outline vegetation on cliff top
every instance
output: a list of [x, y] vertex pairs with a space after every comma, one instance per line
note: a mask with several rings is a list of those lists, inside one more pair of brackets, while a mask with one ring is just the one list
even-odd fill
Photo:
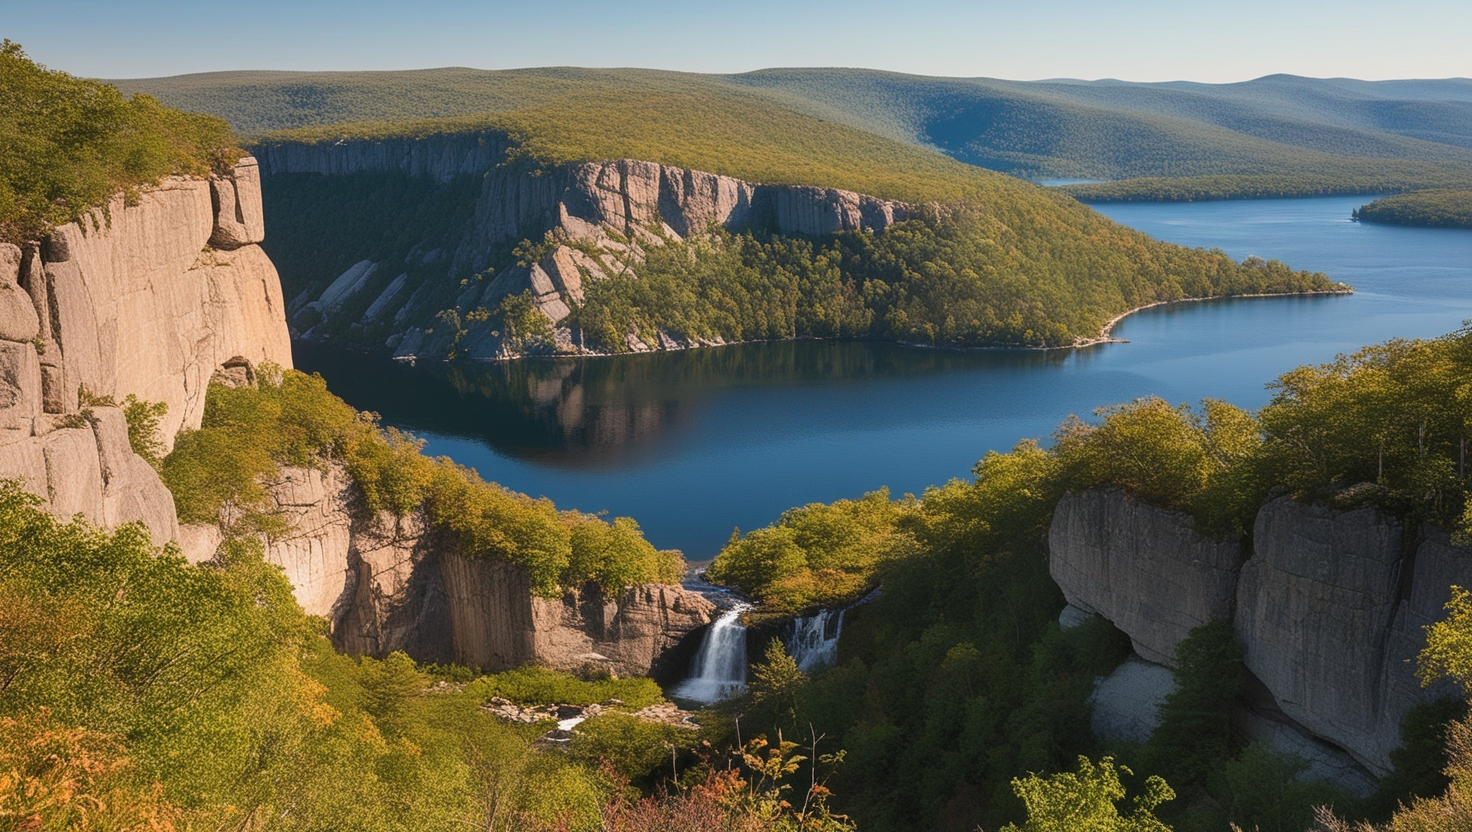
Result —
[[549, 595], [591, 580], [613, 591], [634, 584], [679, 581], [684, 563], [677, 552], [655, 550], [633, 520], [558, 511], [550, 501], [513, 493], [444, 458], [432, 460], [419, 452], [423, 444], [392, 429], [381, 429], [372, 414], [361, 414], [328, 391], [321, 377], [265, 365], [255, 387], [210, 386], [201, 429], [181, 433], [161, 469], [184, 522], [224, 524], [229, 537], [283, 532], [285, 523], [265, 488], [283, 466], [314, 467], [341, 463], [351, 477], [368, 512], [388, 511], [400, 516], [421, 509], [430, 525], [453, 536], [467, 557], [498, 557], [527, 568], [534, 593]]
[[1098, 338], [1107, 322], [1126, 311], [1157, 302], [1206, 297], [1349, 290], [1325, 277], [1254, 258], [1239, 264], [1219, 251], [1206, 252], [1158, 243], [1087, 212], [1043, 201], [1011, 202], [972, 208], [959, 206], [942, 217], [914, 219], [892, 225], [882, 236], [852, 231], [815, 239], [716, 232], [711, 236], [650, 250], [636, 276], [618, 275], [586, 284], [584, 301], [567, 321], [579, 325], [586, 345], [604, 353], [628, 352], [625, 333], [636, 333], [645, 343], [658, 344], [660, 331], [689, 339], [736, 341], [800, 338], [875, 338], [936, 346], [967, 347], [991, 345], [1058, 347]]
[[1183, 177], [1151, 177], [1064, 186], [1060, 189], [1086, 203], [1137, 202], [1184, 202], [1243, 199], [1292, 198], [1342, 195], [1381, 194], [1472, 185], [1472, 171], [1431, 163], [1376, 160], [1375, 164], [1365, 163], [1367, 170], [1332, 171], [1320, 174], [1250, 174]]
[[[990, 454], [974, 469], [979, 481], [1014, 491], [1008, 499], [1035, 501], [1035, 515], [1021, 525], [1013, 518], [1000, 528], [989, 518], [980, 525], [990, 534], [1041, 528], [1064, 491], [1118, 486], [1154, 505], [1192, 514], [1200, 530], [1212, 535], [1247, 534], [1262, 503], [1275, 490], [1345, 508], [1372, 505], [1416, 523], [1431, 522], [1461, 540], [1472, 539], [1472, 480], [1467, 458], [1472, 431], [1472, 329], [1428, 341], [1391, 341], [1340, 357], [1330, 364], [1295, 368], [1271, 384], [1272, 401], [1255, 414], [1214, 399], [1193, 408], [1152, 397], [1097, 410], [1093, 423], [1072, 417], [1056, 430], [1050, 450], [1028, 441], [1007, 454]], [[771, 526], [732, 540], [712, 563], [707, 575], [784, 610], [848, 601], [873, 588], [887, 570], [923, 536], [927, 509], [950, 506], [962, 483], [927, 490], [919, 502], [889, 500], [884, 491], [830, 506], [814, 505], [788, 511]], [[825, 521], [840, 528], [818, 535], [802, 532], [804, 525]], [[885, 543], [851, 546], [840, 542], [860, 539]]]
[[43, 237], [52, 226], [79, 219], [87, 210], [103, 205], [120, 190], [133, 194], [133, 189], [174, 174], [203, 175], [232, 165], [241, 155], [228, 125], [222, 118], [166, 108], [146, 94], [126, 98], [113, 86], [46, 69], [27, 58], [20, 46], [6, 39], [0, 49], [0, 144], [6, 151], [0, 155], [0, 242], [16, 243]]
[[[465, 683], [438, 682], [401, 652], [379, 660], [338, 655], [297, 605], [284, 574], [264, 561], [255, 541], [232, 540], [213, 563], [190, 565], [172, 549], [155, 549], [140, 524], [110, 533], [53, 518], [13, 482], [0, 485], [0, 829], [152, 830], [227, 829], [281, 832], [480, 829], [489, 832], [643, 832], [655, 828], [749, 832], [847, 832], [853, 827], [827, 810], [822, 771], [809, 781], [801, 752], [790, 743], [757, 741], [732, 749], [721, 719], [698, 731], [638, 720], [618, 710], [660, 699], [650, 680], [582, 681], [531, 669], [480, 678], [461, 668]], [[506, 723], [482, 707], [499, 694], [532, 705], [561, 704], [565, 697], [602, 702], [606, 713], [586, 720], [564, 754], [536, 740], [555, 724]]]
[[549, 68], [497, 71], [450, 68], [407, 72], [303, 73], [235, 72], [123, 81], [124, 88], [153, 93], [172, 104], [224, 116], [243, 133], [256, 135], [277, 130], [365, 122], [398, 122], [516, 111], [549, 113], [585, 94], [594, 98], [624, 89], [644, 101], [674, 103], [669, 124], [684, 130], [679, 99], [715, 103], [706, 117], [730, 105], [744, 116], [751, 108], [784, 110], [945, 154], [963, 162], [1031, 178], [1250, 177], [1218, 182], [1214, 194], [1242, 196], [1269, 192], [1251, 177], [1278, 177], [1273, 193], [1379, 193], [1387, 180], [1442, 186], [1472, 176], [1466, 84], [1457, 80], [1377, 82], [1273, 76], [1239, 84], [1141, 84], [1062, 81], [1018, 82], [979, 78], [938, 78], [859, 69], [772, 69], [736, 75], [701, 75], [633, 69]]
[[1382, 198], [1356, 209], [1351, 216], [1357, 221], [1423, 227], [1450, 228], [1472, 228], [1472, 189], [1464, 190], [1430, 190]]

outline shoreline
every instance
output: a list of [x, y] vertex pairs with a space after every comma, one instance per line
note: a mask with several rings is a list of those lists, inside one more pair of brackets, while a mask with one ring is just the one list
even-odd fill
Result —
[[1354, 288], [1346, 284], [1339, 284], [1340, 288], [1287, 293], [1256, 293], [1236, 295], [1197, 297], [1158, 301], [1135, 308], [1115, 316], [1104, 324], [1098, 337], [1089, 339], [1082, 339], [1074, 344], [1082, 348], [1103, 343], [1128, 343], [1127, 339], [1115, 339], [1110, 334], [1118, 324], [1133, 314], [1152, 308], [1173, 305], [1237, 299], [1268, 298], [1281, 298], [1350, 295], [1354, 294]]
[[[616, 358], [763, 343], [793, 343], [803, 341], [835, 342], [840, 341], [890, 343], [909, 348], [960, 351], [1049, 351], [1083, 349], [1111, 343], [1129, 343], [1128, 339], [1114, 338], [1111, 333], [1120, 322], [1137, 313], [1162, 306], [1240, 299], [1261, 299], [1351, 295], [1356, 291], [1348, 284], [1339, 284], [1339, 288], [1282, 293], [1257, 293], [1183, 298], [1151, 302], [1125, 311], [1106, 321], [1096, 337], [1080, 337], [1068, 344], [1045, 346], [1018, 344], [993, 344], [969, 346], [939, 345], [881, 339], [851, 339], [804, 337], [780, 339], [732, 341], [720, 343], [692, 344], [671, 349], [659, 349], [622, 353], [585, 352], [547, 355], [528, 354], [494, 358], [457, 359], [414, 356], [389, 356], [390, 360], [412, 366], [420, 361], [494, 363], [528, 360], [558, 360]], [[356, 351], [351, 347], [313, 339], [313, 343]]]

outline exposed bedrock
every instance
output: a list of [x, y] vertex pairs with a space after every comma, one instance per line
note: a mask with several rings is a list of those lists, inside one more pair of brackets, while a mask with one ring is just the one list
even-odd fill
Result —
[[1136, 654], [1154, 663], [1174, 666], [1176, 644], [1198, 625], [1231, 618], [1241, 545], [1238, 539], [1215, 540], [1196, 533], [1187, 514], [1162, 510], [1135, 500], [1117, 488], [1065, 494], [1057, 507], [1049, 535], [1051, 573], [1071, 605], [1083, 611], [1098, 613], [1131, 637]]
[[[734, 232], [757, 230], [812, 236], [859, 230], [877, 233], [916, 214], [915, 206], [838, 189], [753, 183], [727, 176], [630, 159], [565, 164], [542, 170], [522, 161], [504, 161], [506, 142], [499, 134], [447, 136], [421, 140], [351, 141], [328, 144], [264, 146], [258, 149], [264, 174], [395, 172], [447, 181], [468, 174], [482, 175], [474, 208], [451, 252], [426, 244], [414, 248], [406, 262], [355, 263], [324, 291], [319, 286], [292, 301], [294, 316], [309, 338], [324, 337], [346, 299], [372, 285], [375, 297], [349, 307], [359, 330], [393, 319], [389, 344], [399, 357], [442, 357], [453, 347], [477, 359], [505, 356], [497, 326], [483, 324], [458, 335], [434, 322], [447, 303], [433, 284], [460, 285], [460, 280], [497, 268], [486, 280], [469, 280], [448, 305], [463, 315], [478, 308], [493, 308], [504, 296], [530, 290], [541, 313], [556, 327], [583, 298], [584, 284], [616, 274], [637, 273], [650, 247], [703, 234], [716, 225]], [[522, 240], [540, 241], [551, 231], [558, 243], [535, 263], [502, 267], [512, 246]], [[665, 333], [654, 343], [630, 344], [635, 350], [672, 349], [696, 345], [679, 333]], [[444, 278], [416, 276], [409, 286], [411, 261], [442, 263]], [[564, 349], [582, 348], [574, 333], [565, 328], [558, 335]], [[376, 282], [367, 269], [384, 270]]]
[[[1236, 569], [1237, 540], [1217, 540], [1195, 533], [1187, 515], [1147, 506], [1114, 489], [1067, 495], [1059, 504], [1050, 533], [1050, 570], [1071, 605], [1104, 616], [1131, 637], [1140, 656], [1163, 663], [1173, 660], [1174, 646], [1194, 625], [1230, 619], [1252, 676], [1262, 684], [1252, 709], [1258, 715], [1254, 732], [1283, 746], [1323, 741], [1345, 751], [1369, 772], [1381, 777], [1390, 771], [1389, 752], [1399, 745], [1399, 722], [1411, 706], [1452, 692], [1444, 686], [1422, 689], [1414, 676], [1416, 656], [1425, 645], [1424, 626], [1441, 619], [1451, 584], [1472, 584], [1472, 551], [1451, 545], [1442, 533], [1429, 528], [1413, 541], [1400, 522], [1368, 508], [1342, 511], [1281, 498], [1265, 504], [1257, 516], [1252, 537], [1252, 556]], [[1301, 735], [1291, 743], [1278, 741], [1290, 730]], [[1320, 760], [1316, 771], [1345, 767]]]
[[[266, 541], [266, 559], [282, 568], [305, 612], [329, 619], [336, 646], [350, 653], [379, 656], [401, 649], [420, 661], [454, 662], [496, 671], [533, 663], [571, 672], [593, 666], [622, 675], [667, 675], [689, 636], [710, 622], [714, 606], [700, 595], [672, 585], [638, 585], [610, 595], [592, 583], [550, 599], [533, 596], [526, 569], [503, 560], [463, 558], [455, 542], [427, 527], [420, 512], [401, 517], [367, 512], [348, 474], [337, 464], [325, 464], [320, 468], [285, 468], [267, 487], [273, 513], [287, 522], [288, 530]], [[186, 526], [180, 541], [188, 541], [185, 555], [195, 562], [212, 557], [221, 535], [216, 527]]]
[[58, 517], [80, 516], [106, 528], [141, 520], [159, 545], [176, 538], [177, 524], [173, 499], [152, 467], [132, 451], [122, 410], [104, 403], [132, 396], [169, 405], [158, 436], [169, 447], [179, 429], [199, 426], [207, 383], [223, 365], [272, 361], [290, 367], [290, 348], [277, 273], [257, 244], [263, 232], [259, 179], [254, 159], [245, 158], [226, 176], [211, 179], [172, 178], [141, 193], [132, 205], [121, 196], [77, 222], [55, 228], [48, 239], [21, 247], [0, 244], [0, 478], [18, 479]]

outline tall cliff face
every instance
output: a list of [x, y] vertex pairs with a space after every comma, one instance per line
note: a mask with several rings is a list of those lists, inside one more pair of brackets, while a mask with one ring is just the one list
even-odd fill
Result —
[[[506, 157], [510, 144], [503, 135], [488, 133], [416, 140], [352, 141], [330, 144], [264, 146], [258, 150], [266, 177], [283, 182], [303, 174], [336, 175], [394, 173], [444, 182], [479, 175], [472, 205], [454, 217], [460, 229], [445, 245], [424, 241], [393, 257], [355, 262], [324, 288], [319, 281], [292, 299], [293, 319], [307, 337], [323, 337], [347, 325], [360, 334], [388, 332], [386, 343], [400, 357], [443, 357], [452, 347], [478, 358], [502, 357], [506, 352], [496, 325], [470, 325], [463, 334], [436, 323], [441, 312], [453, 310], [462, 317], [477, 309], [493, 309], [504, 296], [530, 290], [539, 309], [556, 328], [563, 349], [577, 349], [578, 334], [560, 324], [583, 297], [583, 284], [614, 274], [637, 273], [649, 247], [704, 234], [713, 224], [731, 231], [762, 230], [809, 237], [856, 229], [878, 233], [916, 213], [914, 206], [837, 189], [752, 183], [726, 176], [629, 159], [559, 165], [545, 171]], [[510, 249], [522, 240], [541, 241], [550, 233], [556, 243], [533, 264], [514, 265]], [[692, 345], [674, 333], [652, 344], [630, 342], [634, 349], [669, 349]], [[468, 279], [493, 268], [490, 279]]]
[[159, 436], [169, 447], [179, 429], [199, 426], [208, 380], [227, 364], [242, 365], [270, 361], [290, 367], [290, 347], [277, 272], [258, 245], [264, 232], [257, 165], [247, 156], [226, 176], [209, 180], [173, 178], [127, 202], [122, 196], [79, 221], [58, 227], [44, 243], [0, 247], [0, 427], [0, 478], [19, 478], [59, 516], [78, 514], [105, 527], [141, 519], [159, 544], [174, 539], [177, 527], [172, 499], [153, 469], [130, 449], [123, 415], [117, 408], [95, 404], [100, 396], [120, 401], [128, 395], [168, 405]]
[[1136, 501], [1116, 489], [1067, 494], [1060, 500], [1050, 531], [1050, 572], [1073, 607], [1099, 614], [1130, 635], [1136, 654], [1152, 662], [1173, 667], [1175, 646], [1196, 626], [1231, 618], [1241, 550], [1240, 540], [1212, 540], [1195, 533], [1189, 515], [1161, 510]]
[[[379, 656], [401, 649], [420, 661], [451, 662], [496, 671], [534, 663], [570, 672], [593, 666], [622, 675], [679, 675], [686, 640], [711, 621], [714, 607], [706, 598], [673, 585], [632, 586], [610, 596], [594, 583], [572, 590], [553, 600], [532, 595], [529, 575], [519, 566], [501, 560], [464, 558], [455, 542], [428, 528], [420, 512], [401, 517], [367, 512], [348, 474], [337, 464], [317, 468], [285, 468], [267, 487], [275, 515], [287, 521], [288, 531], [266, 540], [266, 559], [283, 569], [305, 611], [328, 619], [336, 646], [349, 653]], [[185, 556], [196, 562], [212, 556], [220, 538], [215, 527], [185, 526]]]
[[1445, 687], [1423, 690], [1414, 676], [1416, 656], [1425, 645], [1424, 626], [1440, 619], [1451, 585], [1472, 583], [1472, 551], [1454, 546], [1432, 528], [1413, 541], [1399, 522], [1367, 508], [1347, 512], [1278, 498], [1261, 508], [1253, 528], [1252, 556], [1238, 567], [1225, 556], [1240, 550], [1236, 541], [1215, 541], [1191, 531], [1189, 516], [1144, 505], [1115, 490], [1068, 495], [1059, 504], [1050, 533], [1050, 571], [1072, 605], [1098, 612], [1132, 637], [1141, 656], [1170, 664], [1176, 644], [1196, 622], [1231, 620], [1247, 665], [1267, 697], [1253, 709], [1347, 752], [1370, 772], [1381, 777], [1390, 771], [1389, 753], [1400, 744], [1399, 723], [1411, 706], [1450, 693]]

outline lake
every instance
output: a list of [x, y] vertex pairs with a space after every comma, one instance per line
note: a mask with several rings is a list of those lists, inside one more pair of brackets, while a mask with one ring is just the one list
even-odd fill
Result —
[[1154, 308], [1126, 318], [1113, 332], [1121, 342], [1077, 351], [943, 351], [874, 343], [807, 342], [747, 345], [628, 357], [409, 367], [297, 343], [297, 366], [322, 373], [338, 396], [426, 439], [428, 453], [449, 456], [512, 489], [553, 499], [558, 506], [635, 517], [655, 546], [682, 549], [693, 561], [713, 557], [736, 527], [746, 531], [769, 523], [790, 506], [856, 496], [886, 485], [897, 495], [966, 475], [986, 450], [1005, 450], [1024, 437], [1045, 439], [1064, 417], [1153, 394], [1178, 403], [1218, 397], [1251, 409], [1268, 401], [1267, 383], [1291, 368], [1394, 337], [1436, 337], [1472, 318], [1472, 232], [1355, 224], [1348, 215], [1369, 196], [1306, 199], [1100, 206], [1102, 213], [1162, 240], [1222, 249], [1237, 259], [1255, 255], [1326, 273], [1357, 288], [1353, 296], [1228, 300]]

